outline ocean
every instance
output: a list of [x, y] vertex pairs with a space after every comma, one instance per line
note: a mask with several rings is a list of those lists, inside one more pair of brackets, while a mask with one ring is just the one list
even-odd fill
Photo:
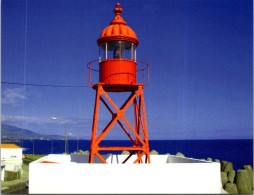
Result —
[[[149, 142], [150, 150], [156, 150], [160, 154], [164, 154], [169, 153], [173, 155], [180, 151], [183, 154], [187, 157], [199, 159], [203, 158], [206, 159], [209, 157], [213, 159], [225, 160], [233, 163], [234, 167], [236, 171], [244, 165], [253, 165], [253, 140], [251, 139], [245, 140], [150, 140]], [[65, 149], [65, 140], [24, 140], [16, 145], [24, 146], [24, 154], [59, 154], [64, 153]], [[68, 153], [72, 153], [79, 150], [83, 150], [84, 151], [89, 150], [90, 144], [90, 140], [68, 140]], [[100, 145], [103, 146], [130, 146], [131, 142], [127, 140], [103, 140]], [[106, 154], [110, 153], [117, 154], [121, 153], [121, 151], [107, 151], [103, 152], [102, 150], [101, 154]]]

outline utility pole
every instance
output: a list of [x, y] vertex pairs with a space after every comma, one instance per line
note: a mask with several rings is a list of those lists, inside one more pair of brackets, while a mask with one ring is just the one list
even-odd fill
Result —
[[68, 149], [67, 144], [68, 144], [67, 139], [67, 128], [68, 124], [67, 126], [68, 121], [66, 120], [54, 117], [50, 117], [54, 120], [60, 120], [65, 122], [65, 154], [68, 154], [67, 147]]

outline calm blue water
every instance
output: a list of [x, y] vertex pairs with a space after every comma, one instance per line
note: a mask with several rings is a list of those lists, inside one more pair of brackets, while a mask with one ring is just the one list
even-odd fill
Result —
[[[159, 154], [164, 154], [166, 153], [175, 154], [179, 152], [183, 153], [186, 157], [197, 158], [197, 159], [210, 157], [214, 159], [224, 160], [233, 162], [235, 171], [243, 167], [241, 166], [248, 164], [253, 165], [253, 140], [149, 140], [150, 150], [155, 150], [159, 152]], [[27, 149], [23, 152], [26, 154], [35, 154], [52, 154], [50, 153], [59, 154], [64, 153], [65, 149], [65, 140], [55, 140], [51, 141], [43, 140], [36, 140], [32, 141], [28, 140], [23, 140], [23, 143], [18, 143], [18, 145], [22, 146]], [[68, 152], [70, 153], [79, 150], [89, 150], [90, 144], [90, 140], [79, 140], [77, 149], [77, 140], [68, 140]], [[100, 146], [130, 146], [131, 142], [129, 141], [110, 140], [106, 140], [101, 142]], [[120, 152], [113, 152], [100, 152], [103, 154], [112, 153], [116, 154]]]

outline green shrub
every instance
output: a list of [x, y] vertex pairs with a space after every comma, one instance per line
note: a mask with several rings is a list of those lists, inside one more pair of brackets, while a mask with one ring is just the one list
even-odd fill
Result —
[[8, 181], [19, 179], [21, 176], [21, 172], [19, 171], [14, 171], [6, 170], [5, 173], [5, 180]]
[[26, 163], [31, 163], [31, 162], [39, 159], [47, 155], [30, 154], [26, 154], [25, 157], [24, 159], [23, 157], [23, 162]]

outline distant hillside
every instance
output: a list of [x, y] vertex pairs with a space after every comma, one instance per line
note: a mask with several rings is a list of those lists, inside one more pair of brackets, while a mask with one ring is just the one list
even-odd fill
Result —
[[34, 132], [27, 129], [24, 129], [13, 126], [12, 125], [2, 124], [1, 127], [1, 139], [4, 140], [29, 139], [36, 139], [47, 140], [45, 139], [63, 140], [64, 138], [64, 136], [54, 135], [44, 135], [37, 133]]

